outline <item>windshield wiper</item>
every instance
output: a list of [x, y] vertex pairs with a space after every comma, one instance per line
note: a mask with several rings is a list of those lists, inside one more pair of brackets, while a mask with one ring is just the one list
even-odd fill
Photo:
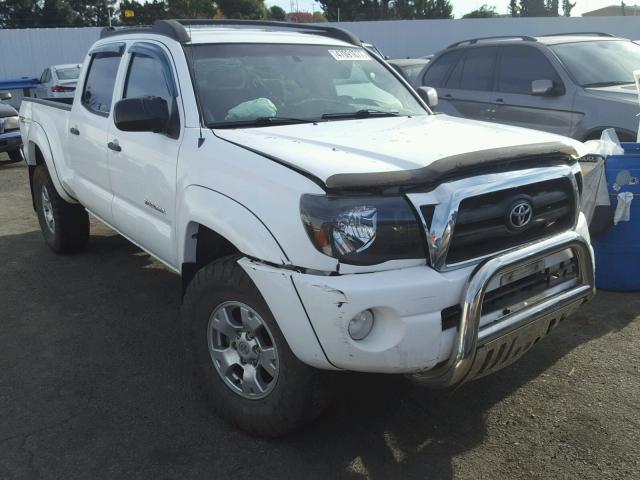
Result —
[[211, 123], [206, 126], [209, 128], [225, 128], [248, 127], [258, 127], [276, 125], [283, 125], [307, 123], [312, 123], [318, 120], [287, 117], [279, 117], [276, 116], [272, 117], [260, 117], [248, 120], [236, 120], [232, 121]]
[[400, 115], [398, 111], [386, 111], [371, 109], [364, 109], [353, 112], [348, 112], [326, 113], [322, 115], [321, 119], [338, 119], [379, 117], [394, 117]]
[[603, 82], [605, 81], [601, 82], [596, 82], [587, 84], [583, 84], [582, 87], [587, 88], [591, 88], [604, 87], [622, 85], [630, 84], [634, 84], [636, 82], [630, 81], [611, 81]]

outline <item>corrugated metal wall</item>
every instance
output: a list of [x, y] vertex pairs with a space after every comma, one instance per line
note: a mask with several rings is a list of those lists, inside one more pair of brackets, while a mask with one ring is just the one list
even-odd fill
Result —
[[[468, 38], [496, 35], [538, 35], [562, 32], [599, 31], [610, 33], [633, 39], [640, 39], [640, 17], [560, 17], [556, 18], [509, 18], [454, 20], [432, 20], [365, 22], [341, 22], [339, 26], [351, 30], [365, 40], [375, 44], [384, 52], [392, 57], [421, 56], [437, 51], [456, 41]], [[80, 62], [93, 42], [98, 39], [101, 28], [97, 27], [82, 28], [27, 29], [19, 30], [0, 30], [0, 81], [24, 77], [38, 77], [47, 65]]]
[[81, 63], [89, 48], [99, 37], [101, 28], [95, 27], [85, 28], [10, 29], [0, 30], [0, 80], [11, 80], [23, 77], [39, 77], [46, 66], [68, 63]]
[[472, 38], [501, 35], [526, 35], [533, 36], [556, 33], [581, 32], [604, 32], [635, 40], [640, 40], [640, 16], [632, 17], [567, 17], [545, 18], [506, 18], [451, 20], [426, 20], [371, 22], [342, 22], [336, 25], [356, 33], [361, 39], [374, 44], [387, 55], [397, 58], [424, 56], [436, 52], [457, 41]]

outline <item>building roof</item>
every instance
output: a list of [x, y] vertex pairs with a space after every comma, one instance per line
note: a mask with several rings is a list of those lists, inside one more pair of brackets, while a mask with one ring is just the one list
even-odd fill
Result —
[[640, 7], [636, 6], [629, 5], [625, 5], [624, 8], [620, 5], [611, 5], [584, 13], [583, 12], [582, 16], [633, 16], [640, 15]]

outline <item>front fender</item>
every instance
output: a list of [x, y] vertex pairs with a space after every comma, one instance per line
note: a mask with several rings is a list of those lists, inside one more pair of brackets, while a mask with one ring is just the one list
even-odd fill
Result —
[[199, 224], [207, 227], [223, 237], [234, 245], [244, 255], [279, 265], [287, 265], [291, 263], [285, 252], [272, 233], [254, 213], [241, 203], [222, 193], [199, 185], [189, 185], [179, 199], [176, 210], [180, 216], [177, 220], [177, 227], [179, 242], [179, 264], [196, 261], [196, 243], [194, 237], [198, 230]]

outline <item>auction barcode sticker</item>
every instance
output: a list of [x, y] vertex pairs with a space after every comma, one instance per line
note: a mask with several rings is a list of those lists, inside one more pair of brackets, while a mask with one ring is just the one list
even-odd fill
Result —
[[329, 49], [328, 51], [336, 60], [341, 61], [367, 61], [372, 60], [371, 56], [363, 49]]

